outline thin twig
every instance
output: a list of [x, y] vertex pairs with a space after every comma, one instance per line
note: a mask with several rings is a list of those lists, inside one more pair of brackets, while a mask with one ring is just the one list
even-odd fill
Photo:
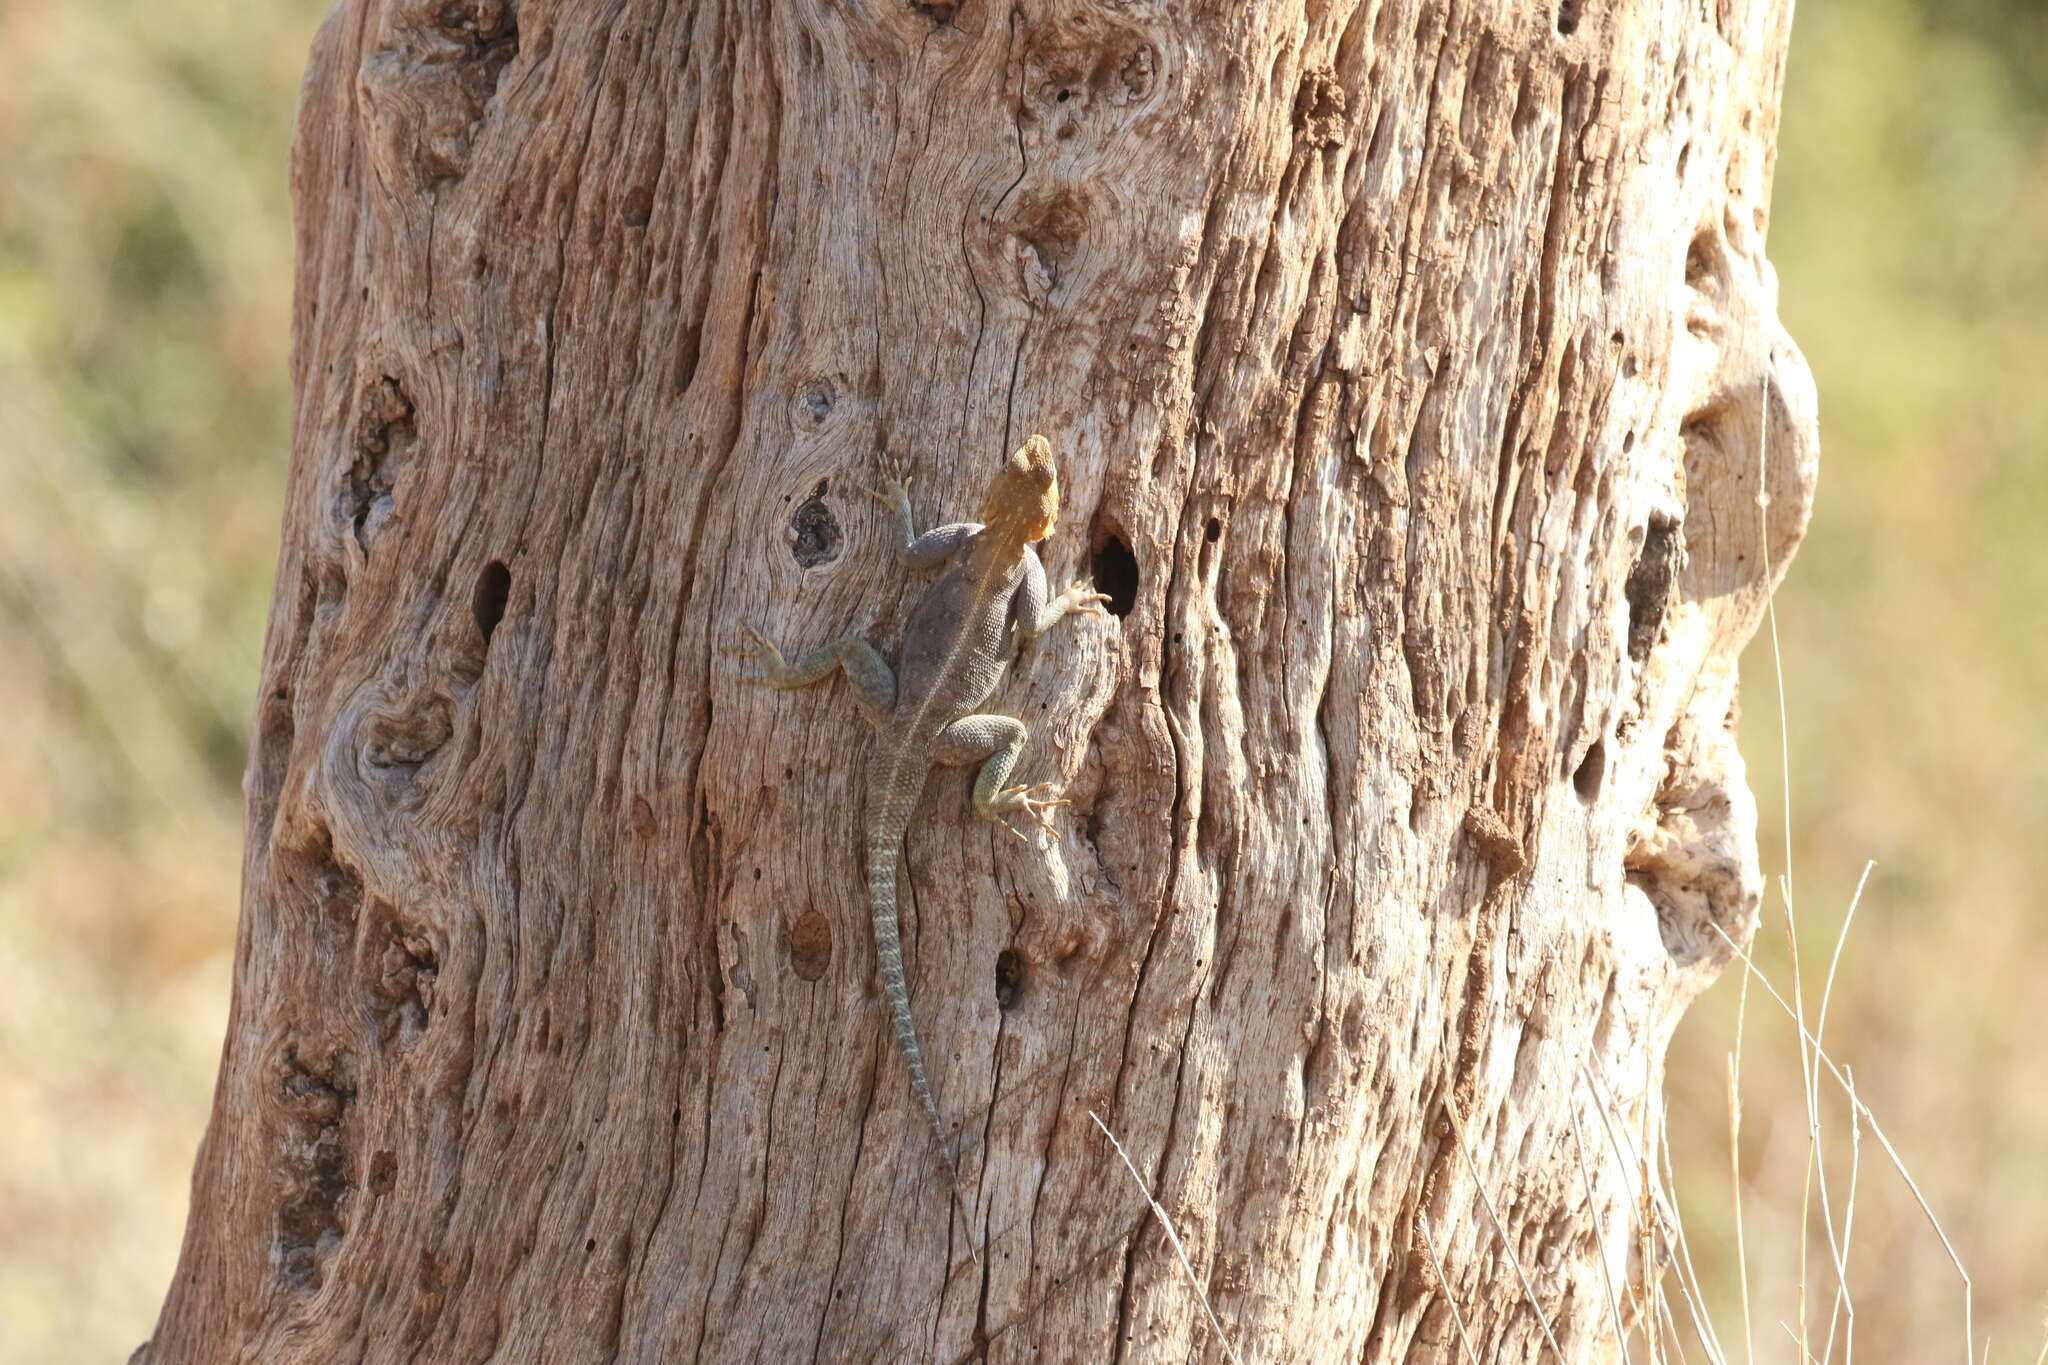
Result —
[[[1848, 1083], [1843, 1071], [1824, 1050], [1816, 1047], [1816, 1052], [1832, 1076], [1843, 1088], [1854, 1108], [1868, 1124], [1938, 1238], [1963, 1284], [1966, 1343], [1965, 1359], [1975, 1359], [1973, 1283], [1933, 1209], [1880, 1124], [1873, 1110]], [[1712, 926], [1778, 1005], [1797, 1022], [1797, 1017], [1788, 1003], [1742, 948], [1718, 926]]]
[[[1578, 1063], [1580, 1075], [1594, 1097], [1595, 1109], [1601, 1120], [1618, 1167], [1625, 1172], [1634, 1167], [1639, 1181], [1647, 1177], [1647, 1171], [1632, 1152], [1625, 1152], [1611, 1110], [1618, 1116], [1618, 1107], [1582, 1057]], [[1652, 1299], [1651, 1279], [1657, 1260], [1651, 1219], [1640, 1214], [1633, 1221], [1640, 1239], [1637, 1255], [1642, 1269], [1641, 1294], [1646, 1303]], [[1643, 1335], [1653, 1362], [1658, 1354], [1658, 1336], [1654, 1328], [1655, 1312], [1647, 1312], [1642, 1315], [1649, 1324]], [[1640, 1211], [1649, 1212], [1646, 1191], [1640, 1188], [1634, 1192], [1633, 1202]]]
[[[1851, 1129], [1851, 1162], [1842, 1240], [1842, 1263], [1838, 1269], [1838, 1290], [1835, 1307], [1831, 1310], [1828, 1341], [1830, 1355], [1835, 1334], [1838, 1314], [1842, 1320], [1845, 1351], [1845, 1365], [1853, 1365], [1854, 1307], [1847, 1280], [1847, 1260], [1853, 1237], [1854, 1217], [1860, 1174], [1860, 1148], [1861, 1128], [1860, 1117], [1853, 1102], [1849, 1110]], [[1853, 1071], [1845, 1067], [1844, 1078], [1853, 1096]]]
[[1678, 1330], [1675, 1316], [1672, 1312], [1668, 1298], [1660, 1294], [1657, 1303], [1666, 1334], [1678, 1357], [1679, 1365], [1688, 1365], [1688, 1359], [1683, 1349], [1682, 1338]]
[[1780, 1326], [1786, 1332], [1800, 1352], [1803, 1359], [1809, 1365], [1817, 1365], [1798, 1333], [1794, 1331], [1791, 1325], [1781, 1320]]
[[1820, 1046], [1823, 1039], [1834, 983], [1845, 943], [1870, 875], [1874, 868], [1874, 860], [1867, 859], [1844, 918], [1826, 976], [1821, 1004], [1814, 1031], [1816, 1047]]
[[1155, 1199], [1120, 1142], [1096, 1113], [1090, 1109], [1089, 1116], [1110, 1142], [1163, 1228], [1189, 1282], [1196, 1294], [1226, 1356], [1235, 1365], [1240, 1365], [1239, 1359], [1212, 1307], [1205, 1289], [1193, 1268], [1175, 1228], [1165, 1209]]
[[[1822, 1210], [1837, 1284], [1830, 1311], [1829, 1327], [1822, 1355], [1823, 1365], [1832, 1360], [1834, 1334], [1843, 1301], [1847, 1295], [1846, 1246], [1836, 1232], [1831, 1197], [1826, 1178], [1824, 1149], [1820, 1137], [1818, 1064], [1802, 1044], [1803, 1088], [1807, 1096], [1810, 1141], [1820, 1181]], [[1820, 1009], [1813, 1030], [1815, 1050], [1822, 1046], [1832, 990], [1846, 940], [1874, 863], [1867, 860], [1838, 934], [1824, 984]]]
[[[1657, 1212], [1658, 1189], [1670, 1187], [1668, 1143], [1663, 1156], [1667, 1170], [1660, 1179], [1646, 1149], [1638, 1149], [1632, 1140], [1623, 1151], [1623, 1140], [1629, 1135], [1626, 1126], [1609, 1117], [1610, 1111], [1619, 1118], [1619, 1105], [1581, 1058], [1579, 1065], [1582, 1078], [1588, 1084], [1617, 1160], [1625, 1167], [1636, 1167], [1640, 1184], [1638, 1200], [1647, 1213], [1639, 1222], [1643, 1243], [1639, 1253], [1644, 1269], [1646, 1294], [1653, 1268], [1659, 1260], [1655, 1240], [1669, 1225], [1678, 1256], [1671, 1258], [1679, 1267], [1679, 1285], [1700, 1343], [1717, 1365], [1725, 1365], [1726, 1357], [1704, 1308], [1704, 1296], [1692, 1267], [1682, 1221]], [[1655, 1333], [1644, 1334], [1654, 1351]], [[1663, 1303], [1661, 1291], [1656, 1296], [1657, 1302]]]
[[[1727, 1358], [1718, 1338], [1718, 1333], [1705, 1306], [1705, 1293], [1692, 1259], [1683, 1218], [1674, 1216], [1670, 1220], [1678, 1251], [1679, 1284], [1697, 1335], [1703, 1348], [1716, 1365], [1727, 1365]], [[1677, 1189], [1669, 1145], [1669, 1125], [1660, 1128], [1661, 1188], [1668, 1191]]]
[[1626, 1360], [1628, 1333], [1620, 1308], [1618, 1295], [1613, 1280], [1599, 1212], [1593, 1207], [1594, 1193], [1576, 1106], [1572, 1105], [1568, 1109], [1585, 1189], [1588, 1213], [1592, 1220], [1605, 1286], [1616, 1333], [1616, 1342]]
[[[1669, 1241], [1675, 1244], [1677, 1255], [1673, 1259], [1681, 1296], [1685, 1303], [1697, 1340], [1714, 1365], [1727, 1365], [1727, 1358], [1718, 1338], [1718, 1332], [1706, 1307], [1706, 1296], [1693, 1263], [1683, 1219], [1678, 1216], [1671, 1194], [1677, 1187], [1670, 1154], [1668, 1125], [1659, 1125], [1657, 1154], [1661, 1159], [1661, 1169], [1645, 1171], [1645, 1188], [1655, 1191], [1655, 1201], [1660, 1210], [1658, 1221], [1660, 1231], [1669, 1227]], [[1648, 1105], [1645, 1105], [1643, 1121], [1643, 1137], [1646, 1167], [1650, 1166]], [[1684, 1355], [1681, 1341], [1674, 1335], [1682, 1360]], [[1649, 1093], [1649, 1077], [1645, 1077], [1645, 1094]], [[1670, 1205], [1668, 1216], [1662, 1209]]]
[[1729, 1055], [1727, 1076], [1728, 1094], [1730, 1168], [1738, 1276], [1747, 1365], [1755, 1365], [1753, 1324], [1748, 1289], [1748, 1275], [1740, 1151], [1741, 1105], [1740, 1081], [1742, 1044], [1745, 1030], [1748, 978], [1746, 974], [1740, 979], [1735, 1034], [1735, 1046]]
[[1503, 1223], [1500, 1218], [1465, 1140], [1463, 1120], [1447, 1105], [1444, 1112], [1449, 1116], [1452, 1131], [1486, 1209], [1519, 1280], [1529, 1305], [1535, 1313], [1552, 1349], [1561, 1361], [1565, 1356], [1535, 1295], [1532, 1284], [1521, 1264]]
[[1467, 1360], [1473, 1365], [1477, 1365], [1477, 1359], [1470, 1342], [1462, 1317], [1443, 1271], [1443, 1267], [1430, 1235], [1427, 1216], [1418, 1214], [1417, 1223], [1432, 1263], [1443, 1298], [1450, 1312]]
[[[1795, 1015], [1802, 1037], [1802, 1075], [1806, 1071], [1804, 1006], [1793, 918], [1794, 901], [1792, 808], [1793, 776], [1790, 762], [1788, 693], [1785, 681], [1782, 646], [1775, 614], [1774, 568], [1771, 557], [1769, 447], [1773, 373], [1767, 365], [1763, 373], [1759, 406], [1757, 507], [1760, 555], [1765, 595], [1765, 612], [1778, 708], [1783, 857], [1786, 866], [1780, 882], [1788, 937], [1791, 945]], [[1798, 1242], [1798, 1337], [1802, 1351], [1810, 1357], [1807, 1338], [1807, 1276], [1810, 1210], [1814, 1183], [1819, 1182], [1824, 1227], [1839, 1265], [1840, 1257], [1833, 1224], [1820, 1143], [1816, 1093], [1816, 1076], [1804, 1086], [1808, 1102], [1809, 1142]]]
[[[1820, 1143], [1817, 1086], [1812, 1067], [1803, 993], [1803, 978], [1789, 878], [1781, 881], [1781, 897], [1792, 987], [1792, 1001], [1799, 1042], [1802, 1095], [1806, 1111], [1808, 1142], [1804, 1165], [1797, 1240], [1796, 1315], [1798, 1338], [1802, 1355], [1811, 1359], [1807, 1298], [1811, 1215]], [[1824, 1222], [1827, 1218], [1825, 1178], [1820, 1180]]]
[[[1837, 1323], [1845, 1315], [1852, 1334], [1854, 1316], [1847, 1276], [1849, 1228], [1853, 1226], [1853, 1193], [1855, 1185], [1855, 1113], [1851, 1108], [1852, 1144], [1851, 1205], [1844, 1213], [1845, 1225], [1840, 1244], [1835, 1246], [1831, 1232], [1831, 1244], [1835, 1250], [1837, 1289], [1831, 1309], [1823, 1361], [1830, 1361]], [[1821, 1004], [1814, 1031], [1816, 1049], [1823, 1046], [1833, 987], [1846, 940], [1875, 862], [1867, 859], [1840, 928], [1825, 980]], [[1810, 1079], [1810, 1091], [1818, 1092], [1819, 1078], [1816, 1070]], [[1845, 1354], [1853, 1358], [1853, 1347], [1845, 1347]]]

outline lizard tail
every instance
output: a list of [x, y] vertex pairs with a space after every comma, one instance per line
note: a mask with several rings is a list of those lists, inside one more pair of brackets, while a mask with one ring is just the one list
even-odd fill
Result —
[[[923, 1113], [943, 1163], [952, 1198], [963, 1219], [970, 1253], [978, 1264], [980, 1254], [973, 1239], [974, 1216], [962, 1190], [916, 1032], [902, 959], [897, 894], [897, 879], [902, 845], [917, 794], [914, 789], [907, 801], [900, 796], [875, 802], [867, 854], [872, 923], [879, 970], [900, 1052], [904, 1059], [914, 1096]], [[897, 783], [886, 783], [884, 790], [896, 789]]]
[[907, 829], [909, 811], [895, 809], [899, 803], [889, 802], [885, 818], [877, 821], [868, 845], [868, 877], [873, 931], [880, 975], [900, 1053], [904, 1058], [914, 1096], [943, 1152], [946, 1146], [944, 1129], [916, 1033], [902, 959], [897, 894], [897, 878], [902, 841]]

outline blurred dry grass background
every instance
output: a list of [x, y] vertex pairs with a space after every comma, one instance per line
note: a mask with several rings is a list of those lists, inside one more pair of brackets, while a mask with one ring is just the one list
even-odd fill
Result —
[[[1814, 522], [1776, 604], [1789, 719], [1791, 866], [1809, 1020], [1864, 863], [1875, 863], [1843, 952], [1825, 1035], [1940, 1217], [1974, 1283], [1977, 1351], [2033, 1363], [2048, 1337], [2048, 913], [2048, 539], [2048, 8], [2027, 0], [1799, 0], [1769, 236], [1785, 321], [1813, 364], [1821, 397], [1822, 470]], [[1743, 1055], [1744, 1218], [1757, 1356], [1794, 1361], [1798, 1234], [1808, 1141], [1795, 1032], [1778, 1008], [1752, 987]], [[1866, 1129], [1848, 1264], [1858, 1362], [1955, 1361], [1964, 1355], [1962, 1286], [1939, 1241]], [[1673, 1151], [1684, 1222], [1726, 1345], [1741, 1359], [1726, 1131], [1725, 1058], [1733, 1044], [1738, 972], [1732, 971], [1683, 1021], [1669, 1061]], [[1786, 870], [1779, 704], [1768, 637], [1745, 656], [1742, 744], [1762, 814], [1767, 876]], [[1839, 1225], [1853, 1142], [1839, 1087], [1824, 1082], [1820, 1115]], [[1789, 992], [1784, 903], [1774, 886], [1755, 945], [1760, 967]], [[1807, 1283], [1816, 1359], [1834, 1290], [1816, 1220]]]
[[275, 552], [287, 444], [290, 256], [285, 171], [290, 109], [318, 8], [311, 0], [248, 7], [221, 0], [7, 0], [0, 4], [0, 1361], [120, 1361], [147, 1336], [173, 1264], [226, 1015], [240, 850], [240, 777]]
[[[284, 191], [289, 115], [317, 1], [6, 0], [0, 20], [0, 1116], [0, 1361], [119, 1360], [146, 1336], [172, 1267], [225, 1018], [241, 839], [239, 788], [287, 457], [288, 208]], [[1941, 1216], [1973, 1279], [1977, 1337], [1994, 1359], [2034, 1360], [2048, 1295], [2048, 1060], [2040, 1022], [2048, 944], [2041, 894], [2048, 801], [2048, 551], [2048, 43], [2048, 19], [2031, 0], [1803, 0], [1795, 37], [1771, 240], [1787, 320], [1815, 365], [1823, 400], [1824, 479], [1812, 534], [1778, 603], [1787, 685], [1799, 925], [1811, 1001], [1864, 860], [1876, 861], [1830, 1004], [1827, 1035]], [[1794, 1033], [1752, 990], [1744, 1050], [1743, 1203], [1754, 1337], [1760, 1359], [1790, 1359], [1809, 1138]], [[1864, 1133], [1849, 1262], [1858, 1356], [1868, 1362], [1954, 1359], [1962, 1353], [1962, 1286], [1910, 1197]], [[1669, 1062], [1678, 1199], [1722, 1343], [1742, 1358], [1723, 1081], [1738, 999], [1732, 975], [1686, 1019]], [[1785, 868], [1776, 691], [1764, 642], [1749, 657], [1744, 744], [1766, 818], [1767, 871]], [[1839, 1214], [1854, 1136], [1838, 1099], [1821, 1106]], [[1777, 896], [1757, 946], [1766, 971], [1790, 980]], [[1833, 1288], [1816, 1233], [1808, 1317], [1824, 1325]]]

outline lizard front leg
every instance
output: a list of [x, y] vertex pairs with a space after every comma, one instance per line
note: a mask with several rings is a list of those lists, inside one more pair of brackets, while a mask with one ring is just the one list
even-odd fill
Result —
[[975, 523], [952, 523], [933, 528], [920, 535], [917, 531], [907, 492], [907, 475], [892, 472], [883, 479], [880, 487], [867, 490], [869, 494], [890, 511], [895, 522], [894, 549], [899, 562], [908, 567], [923, 568], [942, 564], [981, 528]]
[[787, 661], [778, 648], [750, 626], [741, 625], [752, 641], [725, 651], [757, 663], [764, 675], [746, 681], [788, 691], [824, 681], [835, 669], [844, 671], [864, 712], [878, 725], [892, 713], [896, 698], [896, 680], [887, 662], [861, 637], [847, 636], [800, 655], [794, 662]]
[[941, 731], [931, 753], [933, 763], [961, 766], [978, 762], [982, 764], [974, 788], [974, 804], [980, 817], [1024, 839], [1025, 835], [1008, 822], [1007, 816], [1021, 811], [1049, 833], [1053, 829], [1041, 811], [1071, 803], [1061, 798], [1048, 799], [1040, 794], [1057, 791], [1054, 783], [1005, 786], [1022, 752], [1028, 734], [1026, 726], [1016, 718], [990, 714], [973, 714], [952, 722]]
[[1024, 560], [1024, 572], [1010, 606], [1010, 626], [1017, 641], [1033, 639], [1049, 630], [1069, 614], [1105, 614], [1100, 604], [1111, 599], [1086, 582], [1077, 582], [1049, 600], [1043, 565], [1035, 553], [1027, 551]]

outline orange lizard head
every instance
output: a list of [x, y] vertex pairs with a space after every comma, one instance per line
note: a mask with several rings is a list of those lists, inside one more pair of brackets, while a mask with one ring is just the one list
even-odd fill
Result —
[[982, 508], [982, 520], [991, 530], [1025, 543], [1044, 540], [1053, 530], [1059, 508], [1058, 488], [1049, 441], [1041, 435], [1032, 435], [1004, 464], [991, 481]]

